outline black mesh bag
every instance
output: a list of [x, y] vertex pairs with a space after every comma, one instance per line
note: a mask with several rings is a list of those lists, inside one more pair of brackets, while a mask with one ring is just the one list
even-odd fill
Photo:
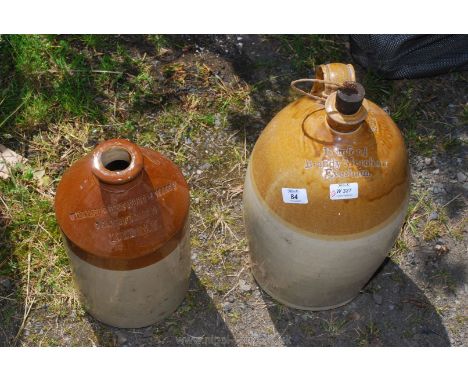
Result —
[[381, 35], [375, 34], [373, 35], [350, 35], [351, 53], [357, 63], [384, 78], [391, 79], [426, 77], [448, 72], [468, 70], [468, 35]]

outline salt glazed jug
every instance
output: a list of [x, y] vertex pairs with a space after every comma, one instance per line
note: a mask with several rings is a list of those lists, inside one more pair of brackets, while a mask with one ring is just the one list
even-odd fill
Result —
[[[283, 304], [296, 308], [310, 310], [324, 310], [344, 305], [356, 296], [382, 263], [394, 243], [405, 218], [409, 196], [410, 178], [407, 153], [402, 135], [393, 120], [378, 106], [364, 98], [365, 90], [356, 80], [352, 65], [334, 63], [320, 66], [316, 71], [316, 79], [293, 81], [292, 86], [304, 95], [281, 110], [266, 127], [256, 143], [250, 158], [244, 186], [244, 218], [250, 250], [252, 272], [259, 285], [269, 294]], [[298, 82], [314, 82], [310, 93], [301, 90], [296, 86]]]
[[95, 150], [72, 165], [64, 174], [57, 188], [55, 200], [55, 213], [71, 263], [74, 279], [86, 310], [99, 321], [117, 327], [132, 328], [148, 326], [170, 315], [181, 303], [187, 291], [190, 272], [189, 221], [189, 192], [187, 183], [178, 167], [159, 153], [122, 139], [113, 139], [98, 145]]

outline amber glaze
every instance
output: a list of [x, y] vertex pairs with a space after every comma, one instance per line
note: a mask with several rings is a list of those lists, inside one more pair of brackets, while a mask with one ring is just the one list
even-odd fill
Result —
[[[270, 123], [262, 133], [256, 144], [251, 156], [251, 166], [256, 188], [264, 201], [275, 213], [287, 222], [312, 234], [329, 235], [352, 235], [372, 229], [388, 218], [403, 202], [407, 196], [409, 177], [406, 152], [403, 139], [396, 125], [384, 111], [370, 101], [366, 101], [364, 106], [367, 110], [367, 118], [354, 132], [341, 133], [331, 128], [325, 108], [308, 98], [302, 97], [284, 108]], [[354, 199], [338, 201], [329, 199], [329, 184], [359, 182], [359, 197]], [[295, 188], [306, 188], [309, 195], [309, 204], [294, 205], [282, 203], [282, 187]]]
[[[313, 89], [314, 98], [302, 97], [281, 110], [267, 126], [257, 141], [250, 158], [244, 186], [244, 217], [250, 252], [252, 273], [260, 286], [275, 299], [294, 308], [313, 310], [329, 309], [345, 304], [355, 297], [381, 264], [391, 248], [403, 223], [409, 198], [409, 174], [407, 153], [399, 129], [387, 114], [375, 104], [365, 99], [356, 113], [351, 115], [340, 114], [336, 107], [336, 87], [317, 82]], [[317, 73], [318, 79], [338, 83], [356, 80], [352, 65], [336, 64], [321, 65]], [[307, 199], [301, 196], [301, 204], [293, 204], [290, 199], [284, 200], [282, 188], [307, 192]], [[354, 187], [357, 182], [357, 191], [352, 198], [336, 199], [334, 193], [337, 186]], [[327, 98], [323, 104], [317, 97]]]
[[[318, 79], [336, 83], [341, 83], [345, 81], [356, 81], [355, 72], [353, 66], [349, 64], [335, 63], [326, 64], [320, 65], [315, 69], [316, 78]], [[327, 97], [329, 95], [333, 92], [335, 88], [329, 85], [316, 82], [313, 87], [311, 92], [317, 95], [323, 96]]]
[[[175, 249], [184, 235], [189, 208], [189, 195], [188, 186], [180, 170], [169, 160], [155, 151], [137, 146], [126, 140], [114, 139], [99, 145], [94, 151], [77, 162], [65, 172], [57, 189], [55, 201], [55, 209], [58, 222], [69, 248], [83, 260], [98, 267], [113, 270], [128, 270], [141, 268], [161, 260]], [[106, 169], [106, 162], [112, 163], [116, 161], [127, 161], [130, 165], [124, 169], [113, 171]]]

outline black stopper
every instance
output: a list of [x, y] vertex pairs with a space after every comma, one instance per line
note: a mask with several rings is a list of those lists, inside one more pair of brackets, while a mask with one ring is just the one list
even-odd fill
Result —
[[365, 89], [360, 83], [348, 81], [344, 83], [342, 87], [337, 90], [335, 107], [341, 114], [350, 115], [355, 114], [360, 108], [364, 99], [365, 95]]

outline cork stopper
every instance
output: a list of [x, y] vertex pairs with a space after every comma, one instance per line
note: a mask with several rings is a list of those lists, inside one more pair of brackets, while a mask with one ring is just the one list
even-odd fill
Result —
[[365, 95], [365, 89], [360, 83], [356, 82], [346, 81], [337, 91], [335, 104], [336, 108], [341, 114], [350, 115], [357, 113], [362, 105]]

